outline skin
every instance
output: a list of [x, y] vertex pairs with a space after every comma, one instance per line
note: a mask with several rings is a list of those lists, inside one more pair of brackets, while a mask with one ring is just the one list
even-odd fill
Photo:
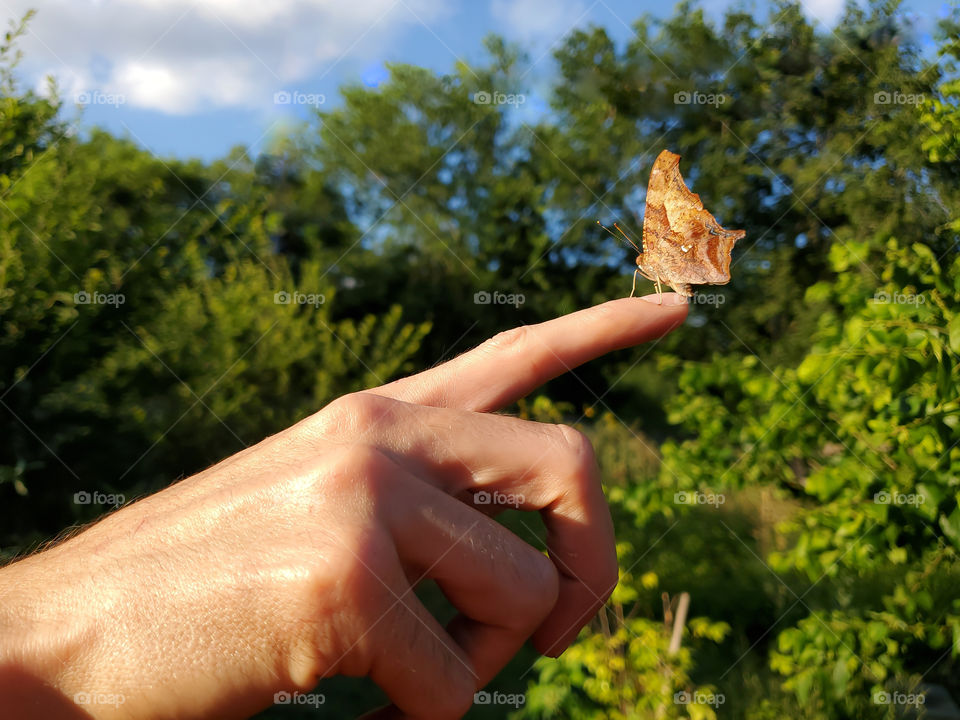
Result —
[[[306, 419], [200, 473], [123, 508], [70, 539], [0, 570], [0, 706], [13, 717], [78, 718], [243, 718], [273, 704], [276, 692], [309, 692], [319, 679], [339, 674], [371, 677], [394, 703], [368, 717], [459, 718], [471, 707], [474, 693], [492, 679], [529, 637], [539, 652], [559, 656], [610, 595], [618, 577], [613, 530], [590, 442], [575, 429], [492, 414], [554, 377], [604, 353], [661, 337], [684, 321], [688, 307], [679, 295], [614, 300], [540, 325], [510, 329], [444, 365], [372, 390], [344, 396]], [[481, 489], [541, 513], [548, 531], [549, 559], [490, 518], [502, 508], [473, 501]], [[423, 578], [433, 578], [460, 613], [445, 629], [427, 612], [411, 590]], [[98, 704], [74, 703], [78, 693], [101, 694]]]

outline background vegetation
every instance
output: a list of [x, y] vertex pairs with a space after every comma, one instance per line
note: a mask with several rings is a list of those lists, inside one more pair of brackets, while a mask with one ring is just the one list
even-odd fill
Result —
[[[554, 383], [514, 409], [532, 419], [578, 423], [595, 440], [616, 522], [624, 576], [608, 608], [559, 661], [522, 653], [488, 690], [526, 695], [516, 718], [900, 718], [929, 709], [939, 691], [958, 697], [960, 642], [960, 377], [960, 101], [958, 16], [944, 13], [935, 52], [921, 50], [897, 2], [850, 7], [834, 31], [816, 30], [794, 3], [779, 4], [766, 19], [733, 10], [713, 25], [695, 5], [681, 4], [667, 21], [638, 18], [632, 42], [617, 47], [600, 27], [577, 29], [555, 52], [558, 68], [549, 112], [531, 119], [512, 105], [474, 103], [475, 92], [524, 93], [524, 52], [491, 37], [485, 66], [457, 65], [447, 76], [399, 64], [381, 88], [343, 87], [343, 103], [255, 159], [240, 148], [214, 164], [154, 157], [131, 142], [99, 131], [76, 137], [62, 119], [61, 103], [19, 88], [14, 79], [16, 27], [0, 47], [0, 552], [5, 560], [30, 551], [68, 526], [92, 520], [104, 507], [73, 502], [75, 492], [119, 493], [129, 500], [191, 474], [318, 409], [335, 396], [431, 365], [510, 325], [535, 322], [627, 293], [632, 252], [595, 226], [616, 220], [637, 236], [652, 158], [664, 147], [681, 153], [683, 173], [725, 225], [748, 230], [734, 254], [733, 283], [706, 291], [684, 328], [657, 344], [612, 355]], [[358, 680], [322, 684], [325, 714], [347, 716], [371, 708], [371, 689]], [[668, 652], [676, 599], [684, 591], [693, 599], [681, 650]], [[539, 543], [537, 519], [517, 514], [504, 519], [523, 538]], [[520, 306], [474, 303], [479, 291], [524, 294]], [[324, 295], [308, 305], [278, 302], [277, 293]], [[507, 707], [480, 704], [471, 717], [503, 717]], [[724, 101], [683, 103], [680, 93], [713, 94]], [[263, 717], [316, 714], [277, 706]], [[443, 614], [435, 589], [421, 592]]]

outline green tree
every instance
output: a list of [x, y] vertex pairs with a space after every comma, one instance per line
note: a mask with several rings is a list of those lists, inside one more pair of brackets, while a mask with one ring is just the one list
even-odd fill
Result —
[[5, 440], [0, 455], [0, 488], [7, 511], [0, 542], [9, 556], [77, 521], [87, 521], [98, 508], [73, 503], [75, 491], [119, 492], [129, 499], [192, 473], [300, 419], [338, 395], [374, 385], [413, 368], [408, 364], [429, 328], [426, 323], [404, 323], [400, 306], [334, 316], [338, 292], [318, 260], [282, 256], [273, 242], [284, 223], [267, 209], [271, 199], [242, 151], [222, 163], [169, 162], [98, 130], [79, 138], [57, 119], [58, 101], [18, 92], [13, 80], [15, 27], [0, 48], [0, 244], [0, 428]]

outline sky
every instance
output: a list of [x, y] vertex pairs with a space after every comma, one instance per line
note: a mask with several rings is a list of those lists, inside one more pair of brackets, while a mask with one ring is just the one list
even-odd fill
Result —
[[[529, 109], [544, 105], [535, 88], [554, 71], [550, 50], [573, 28], [600, 24], [620, 43], [629, 40], [631, 23], [645, 12], [662, 18], [671, 14], [674, 3], [652, 0], [261, 0], [0, 0], [0, 15], [7, 25], [33, 7], [38, 11], [20, 45], [25, 55], [18, 73], [23, 85], [45, 93], [52, 75], [69, 107], [66, 115], [80, 132], [95, 125], [129, 138], [161, 157], [215, 159], [240, 144], [257, 153], [316, 108], [331, 109], [339, 103], [338, 87], [359, 82], [374, 88], [386, 79], [386, 63], [404, 62], [447, 73], [458, 59], [473, 63], [483, 63], [482, 37], [493, 32], [522, 44], [531, 56]], [[945, 7], [943, 0], [911, 0], [902, 7], [914, 16], [918, 34], [927, 36]], [[803, 7], [812, 21], [831, 28], [842, 11], [843, 0], [803, 0]], [[765, 0], [739, 0], [738, 4], [767, 17]], [[710, 15], [718, 16], [730, 1], [704, 3]]]

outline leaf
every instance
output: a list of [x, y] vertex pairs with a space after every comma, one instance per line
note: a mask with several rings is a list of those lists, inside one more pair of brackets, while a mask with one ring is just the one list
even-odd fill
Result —
[[948, 327], [950, 349], [955, 354], [960, 355], [960, 313], [956, 313], [950, 321]]
[[941, 516], [939, 524], [945, 534], [956, 547], [960, 548], [960, 506], [957, 506], [949, 516]]
[[835, 697], [842, 697], [846, 690], [851, 674], [847, 664], [847, 659], [841, 656], [835, 663], [831, 677], [831, 683]]

